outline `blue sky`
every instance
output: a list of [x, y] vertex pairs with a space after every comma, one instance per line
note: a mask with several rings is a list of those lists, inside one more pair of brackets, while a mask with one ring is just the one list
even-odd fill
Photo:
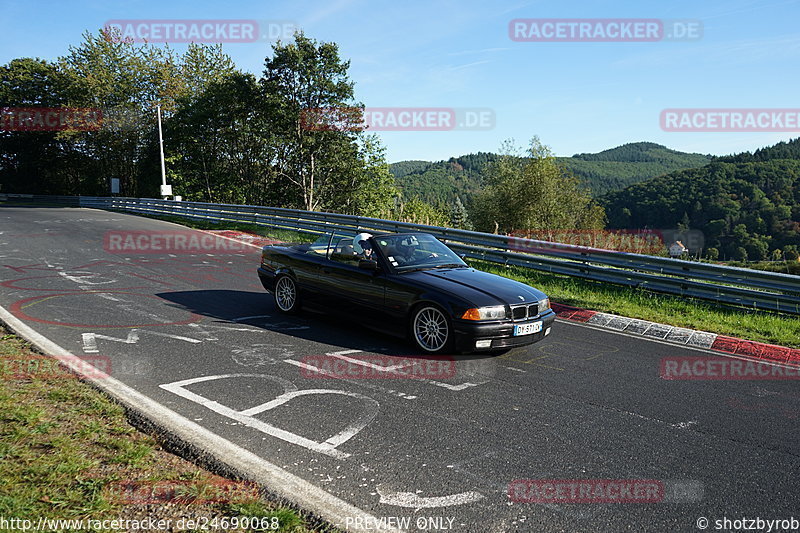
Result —
[[[625, 143], [646, 140], [684, 151], [721, 154], [750, 150], [800, 135], [796, 133], [728, 133], [664, 132], [659, 126], [659, 113], [666, 108], [800, 108], [798, 98], [800, 83], [800, 0], [728, 0], [652, 2], [591, 1], [431, 1], [307, 0], [222, 2], [214, 1], [96, 0], [24, 2], [0, 0], [0, 63], [19, 57], [39, 57], [52, 60], [66, 53], [69, 46], [80, 44], [84, 30], [96, 31], [111, 19], [242, 19], [294, 21], [313, 39], [337, 42], [342, 57], [351, 61], [350, 75], [356, 84], [356, 98], [369, 107], [411, 107], [492, 108], [497, 121], [492, 129], [483, 131], [380, 132], [390, 162], [408, 159], [437, 160], [478, 151], [496, 151], [504, 139], [512, 138], [523, 145], [535, 134], [558, 155], [599, 151]], [[703, 23], [703, 39], [681, 42], [514, 42], [508, 36], [508, 21], [519, 18], [627, 18], [696, 19]], [[270, 49], [269, 42], [224, 44], [226, 50], [241, 69], [260, 74]]]

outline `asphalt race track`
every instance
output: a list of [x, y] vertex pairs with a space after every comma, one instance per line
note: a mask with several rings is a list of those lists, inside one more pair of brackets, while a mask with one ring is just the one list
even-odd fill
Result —
[[[501, 356], [458, 356], [452, 371], [413, 380], [385, 369], [416, 359], [408, 344], [361, 328], [356, 321], [307, 312], [295, 317], [281, 316], [257, 279], [258, 251], [213, 254], [111, 253], [103, 248], [108, 231], [175, 231], [179, 225], [86, 208], [0, 207], [0, 305], [39, 333], [77, 355], [109, 358], [112, 376], [168, 408], [354, 506], [403, 530], [474, 532], [549, 531], [698, 531], [697, 518], [720, 519], [800, 519], [800, 394], [797, 381], [672, 381], [659, 378], [662, 358], [712, 355], [705, 351], [558, 321], [545, 341]], [[538, 503], [511, 501], [508, 487], [516, 480], [656, 480], [663, 489], [656, 499], [627, 503]], [[309, 362], [337, 359], [354, 364], [373, 354], [366, 378], [340, 379], [318, 375]]]

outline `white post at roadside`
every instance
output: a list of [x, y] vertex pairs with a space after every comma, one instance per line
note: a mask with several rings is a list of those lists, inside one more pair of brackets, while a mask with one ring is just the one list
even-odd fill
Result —
[[171, 186], [166, 184], [165, 167], [162, 130], [160, 104], [157, 104], [157, 115], [160, 153], [161, 173], [162, 180], [161, 189], [161, 193], [162, 199], [166, 200], [172, 193]]

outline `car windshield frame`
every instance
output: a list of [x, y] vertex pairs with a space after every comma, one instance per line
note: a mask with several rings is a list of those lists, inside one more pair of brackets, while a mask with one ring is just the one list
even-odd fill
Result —
[[[445, 244], [434, 236], [426, 233], [403, 233], [401, 234], [385, 234], [374, 236], [372, 240], [379, 253], [395, 273], [402, 273], [425, 270], [430, 270], [450, 268], [468, 268], [467, 264]], [[407, 257], [399, 254], [404, 251], [409, 251], [410, 248], [415, 248], [413, 257]], [[425, 254], [435, 254], [435, 258]], [[414, 238], [417, 242], [414, 246]]]

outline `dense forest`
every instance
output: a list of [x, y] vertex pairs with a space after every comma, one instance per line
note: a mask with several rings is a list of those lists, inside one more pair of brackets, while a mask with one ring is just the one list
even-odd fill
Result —
[[[557, 157], [556, 161], [579, 178], [581, 184], [595, 197], [673, 171], [702, 166], [711, 161], [711, 156], [683, 153], [654, 143], [638, 142], [624, 145], [594, 154], [577, 154], [571, 157]], [[404, 161], [391, 164], [390, 170], [403, 194], [407, 198], [417, 197], [433, 205], [444, 206], [452, 205], [457, 196], [468, 205], [475, 193], [482, 188], [487, 164], [496, 162], [497, 154], [480, 152], [438, 162]]]
[[707, 166], [670, 173], [608, 194], [598, 199], [605, 208], [610, 228], [688, 228], [702, 230], [705, 237], [706, 257], [740, 261], [789, 258], [796, 259], [800, 240], [800, 151], [800, 138], [753, 152], [716, 158]]
[[702, 166], [710, 162], [712, 157], [700, 154], [679, 152], [654, 143], [646, 142], [630, 143], [594, 154], [577, 154], [570, 157], [558, 158], [559, 163], [578, 177], [586, 188], [596, 197], [669, 172]]

